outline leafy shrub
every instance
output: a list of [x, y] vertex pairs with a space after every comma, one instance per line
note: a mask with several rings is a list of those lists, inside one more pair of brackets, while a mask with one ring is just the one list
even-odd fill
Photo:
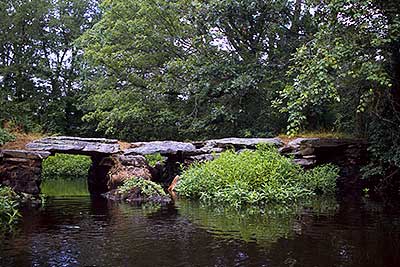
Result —
[[10, 141], [14, 141], [15, 140], [15, 136], [8, 132], [7, 130], [0, 127], [0, 146], [5, 144], [6, 143]]
[[142, 197], [164, 196], [168, 196], [167, 195], [164, 191], [161, 185], [155, 183], [151, 181], [139, 178], [134, 178], [126, 180], [122, 186], [118, 187], [118, 192], [121, 194], [125, 194], [129, 193], [132, 189], [140, 189]]
[[20, 216], [20, 214], [18, 210], [18, 200], [17, 202], [18, 197], [17, 195], [11, 188], [7, 187], [0, 186], [0, 225], [1, 225], [0, 229], [3, 229], [10, 226], [15, 223]]
[[107, 192], [104, 196], [112, 200], [124, 201], [134, 203], [152, 202], [155, 203], [166, 203], [170, 202], [171, 198], [166, 194], [161, 186], [151, 181], [136, 177], [132, 177], [132, 178], [125, 181], [123, 185], [114, 190]]
[[338, 173], [337, 167], [330, 165], [321, 166], [305, 172], [305, 170], [290, 159], [279, 154], [275, 147], [261, 146], [255, 151], [245, 151], [239, 154], [232, 151], [225, 152], [216, 160], [200, 164], [194, 164], [184, 171], [178, 184], [176, 190], [181, 196], [194, 199], [199, 199], [206, 202], [211, 202], [226, 203], [238, 207], [244, 205], [264, 205], [268, 203], [283, 203], [292, 202], [302, 198], [306, 198], [318, 194], [330, 194], [335, 192], [336, 180]]
[[79, 179], [87, 177], [89, 169], [91, 165], [91, 159], [87, 156], [77, 155], [55, 154], [57, 155], [48, 158], [43, 161], [43, 166], [42, 175], [43, 179]]
[[155, 153], [157, 154], [153, 154], [145, 155], [145, 157], [148, 162], [150, 166], [155, 167], [155, 165], [159, 162], [160, 162], [164, 161], [164, 157], [159, 153]]

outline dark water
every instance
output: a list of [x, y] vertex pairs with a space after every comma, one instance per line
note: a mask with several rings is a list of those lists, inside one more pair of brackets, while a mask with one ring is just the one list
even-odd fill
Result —
[[338, 203], [331, 201], [318, 203], [297, 213], [281, 213], [271, 209], [264, 215], [251, 215], [250, 212], [238, 214], [234, 212], [203, 207], [195, 203], [183, 202], [161, 208], [154, 205], [148, 205], [137, 207], [121, 204], [114, 204], [101, 199], [92, 199], [88, 197], [71, 197], [67, 198], [54, 198], [48, 201], [43, 209], [25, 211], [23, 220], [14, 234], [4, 237], [0, 242], [0, 266], [202, 266], [386, 266], [400, 266], [400, 210], [396, 207], [386, 207], [371, 201], [359, 200], [343, 200]]

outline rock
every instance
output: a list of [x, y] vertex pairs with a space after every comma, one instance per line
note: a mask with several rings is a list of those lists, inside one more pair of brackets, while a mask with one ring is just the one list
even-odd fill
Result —
[[170, 192], [172, 192], [176, 189], [175, 188], [177, 185], [180, 179], [180, 176], [178, 175], [176, 176], [175, 177], [168, 188], [169, 193]]
[[312, 141], [316, 140], [314, 141], [317, 141], [321, 139], [319, 138], [297, 138], [293, 140], [288, 143], [287, 146], [291, 148], [297, 149], [299, 148], [301, 144]]
[[51, 155], [51, 153], [44, 151], [38, 151], [20, 150], [1, 150], [0, 153], [2, 155], [1, 157], [8, 158], [12, 158], [31, 159], [44, 159]]
[[313, 155], [314, 151], [315, 152], [314, 148], [310, 147], [300, 147], [300, 151], [299, 149], [298, 154], [304, 157], [305, 156], [309, 155]]
[[178, 153], [192, 153], [197, 150], [194, 145], [190, 143], [171, 141], [154, 141], [152, 142], [146, 142], [132, 143], [132, 148], [125, 150], [124, 153], [126, 155], [144, 155], [160, 153], [162, 155], [168, 156], [169, 155], [174, 155]]
[[217, 154], [203, 154], [189, 157], [189, 161], [194, 162], [194, 161], [199, 162], [211, 161], [215, 159], [216, 158], [218, 158], [220, 154], [218, 153], [219, 154], [215, 153]]
[[206, 141], [206, 146], [212, 146], [226, 149], [232, 147], [236, 149], [245, 148], [253, 148], [253, 149], [259, 144], [270, 144], [279, 147], [283, 146], [283, 141], [279, 138], [225, 138], [221, 139], [217, 139], [211, 140]]
[[328, 138], [308, 138], [310, 139], [306, 139], [301, 142], [301, 145], [307, 145], [314, 148], [323, 148], [340, 147], [347, 146], [345, 147], [363, 146], [367, 145], [367, 141], [362, 139], [348, 139]]
[[147, 180], [153, 180], [152, 173], [152, 168], [148, 164], [146, 160], [143, 156], [139, 155], [132, 155], [128, 156], [124, 155], [115, 155], [110, 157], [113, 162], [112, 166], [109, 170], [107, 175], [108, 185], [108, 189], [114, 189], [123, 184], [124, 181], [133, 178], [131, 177], [141, 178]]
[[295, 159], [292, 161], [297, 164], [307, 168], [307, 167], [311, 167], [315, 165], [316, 163], [317, 162], [313, 159]]
[[120, 152], [120, 148], [119, 144], [117, 140], [106, 139], [102, 138], [84, 138], [74, 137], [58, 136], [56, 137], [49, 137], [37, 140], [27, 144], [26, 147], [27, 149], [32, 150], [47, 151], [53, 153], [84, 154], [82, 155], [105, 154], [114, 154]]
[[15, 150], [0, 150], [0, 184], [10, 186], [16, 193], [24, 193], [33, 195], [37, 195], [40, 193], [41, 173], [41, 168], [42, 160], [51, 154], [48, 152], [35, 151]]

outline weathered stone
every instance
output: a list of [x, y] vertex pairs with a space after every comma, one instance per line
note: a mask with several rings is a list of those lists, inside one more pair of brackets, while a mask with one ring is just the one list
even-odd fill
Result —
[[304, 167], [310, 167], [315, 165], [316, 163], [317, 162], [313, 159], [293, 159], [294, 163], [298, 164]]
[[192, 153], [197, 149], [194, 145], [190, 143], [171, 141], [154, 141], [152, 142], [144, 142], [132, 143], [132, 148], [125, 150], [124, 153], [126, 155], [144, 155], [160, 153], [162, 155], [173, 155], [179, 153]]
[[314, 148], [310, 147], [306, 147], [302, 148], [301, 146], [301, 148], [298, 152], [298, 154], [302, 155], [303, 157], [308, 155], [312, 155], [314, 152], [315, 151]]
[[335, 147], [348, 146], [363, 145], [361, 146], [367, 145], [367, 141], [362, 139], [348, 139], [328, 138], [306, 138], [301, 141], [300, 145], [306, 145], [315, 148], [322, 148]]
[[267, 144], [274, 145], [278, 147], [284, 146], [283, 145], [283, 141], [279, 138], [225, 138], [221, 139], [217, 139], [211, 140], [206, 141], [206, 146], [214, 146], [222, 148], [227, 148], [234, 147], [235, 149], [246, 148], [254, 148], [257, 146], [255, 145], [263, 144]]
[[198, 155], [205, 154], [220, 153], [224, 151], [224, 149], [219, 147], [205, 146], [200, 148], [199, 148], [191, 152], [188, 152], [185, 154], [190, 155]]
[[126, 166], [130, 166], [139, 167], [148, 166], [148, 164], [146, 158], [140, 155], [120, 155], [117, 157], [121, 164], [122, 164]]
[[198, 155], [189, 157], [189, 160], [194, 161], [201, 162], [210, 161], [214, 160], [214, 159], [219, 157], [220, 154], [200, 154], [202, 155]]
[[313, 141], [317, 141], [321, 139], [319, 138], [297, 138], [293, 140], [289, 142], [288, 142], [287, 146], [293, 148], [297, 149], [299, 148], [301, 144], [303, 144], [307, 142]]
[[18, 158], [6, 158], [5, 157], [4, 162], [13, 162], [17, 164], [25, 163], [29, 163], [30, 161], [30, 159]]
[[38, 172], [36, 167], [32, 167], [31, 165], [35, 165], [34, 160], [29, 160], [23, 163], [19, 163], [3, 161], [0, 166], [0, 184], [12, 187], [16, 192], [23, 192], [34, 195], [38, 195], [40, 192], [40, 185], [41, 179], [40, 172]]
[[47, 151], [53, 153], [58, 153], [81, 154], [87, 155], [100, 154], [114, 154], [120, 152], [120, 148], [119, 144], [117, 140], [106, 139], [100, 138], [86, 138], [72, 137], [59, 136], [55, 137], [49, 137], [37, 140], [27, 144], [26, 147], [27, 149], [34, 150]]
[[51, 155], [51, 153], [44, 151], [39, 151], [19, 150], [2, 150], [0, 151], [1, 153], [3, 158], [14, 158], [33, 159], [44, 159]]
[[111, 157], [114, 164], [109, 170], [107, 174], [108, 185], [108, 189], [114, 189], [118, 186], [122, 184], [125, 180], [130, 179], [133, 177], [142, 178], [148, 180], [152, 180], [152, 171], [146, 160], [143, 156], [139, 155], [133, 155], [127, 156], [115, 155]]

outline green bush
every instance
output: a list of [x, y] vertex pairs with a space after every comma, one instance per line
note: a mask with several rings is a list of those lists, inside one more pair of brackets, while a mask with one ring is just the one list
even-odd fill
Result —
[[91, 159], [87, 156], [77, 155], [55, 154], [57, 155], [48, 158], [43, 161], [43, 165], [42, 176], [43, 179], [79, 179], [87, 177], [89, 169], [91, 165]]
[[20, 214], [18, 210], [18, 197], [16, 193], [10, 188], [8, 187], [0, 186], [0, 229], [4, 229], [11, 226], [11, 225], [15, 223], [20, 216]]
[[290, 159], [279, 154], [275, 147], [261, 146], [255, 151], [245, 151], [239, 154], [232, 151], [223, 152], [217, 160], [199, 164], [194, 164], [184, 171], [178, 184], [176, 190], [181, 196], [193, 199], [199, 199], [206, 202], [226, 203], [238, 207], [245, 205], [264, 205], [270, 203], [287, 203], [319, 194], [330, 194], [335, 192], [336, 180], [338, 173], [337, 167], [330, 165], [320, 166], [308, 171], [306, 171]]
[[164, 161], [164, 157], [159, 153], [154, 153], [156, 154], [151, 154], [145, 155], [145, 157], [148, 162], [148, 163], [151, 167], [155, 167], [155, 166], [158, 162], [162, 162]]
[[0, 127], [0, 146], [5, 144], [6, 143], [10, 141], [14, 141], [15, 140], [15, 136], [8, 132], [7, 130]]
[[136, 189], [136, 188], [140, 189], [141, 195], [144, 197], [162, 196], [163, 197], [167, 196], [162, 187], [158, 184], [151, 181], [139, 178], [131, 178], [133, 179], [126, 180], [122, 186], [118, 187], [118, 192], [121, 194], [125, 194], [129, 193], [132, 189]]

